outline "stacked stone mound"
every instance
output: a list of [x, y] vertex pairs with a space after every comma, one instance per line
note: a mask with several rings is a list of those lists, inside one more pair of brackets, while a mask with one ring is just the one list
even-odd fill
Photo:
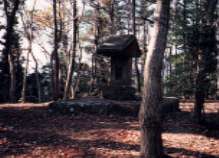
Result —
[[[82, 113], [96, 114], [105, 115], [112, 115], [133, 116], [138, 116], [138, 113], [141, 101], [118, 101], [106, 99], [90, 98], [84, 98], [84, 99], [61, 101], [54, 102], [49, 105], [49, 111], [53, 113], [55, 112], [59, 113], [68, 114], [77, 114], [75, 115]], [[177, 98], [172, 97], [168, 98], [164, 98], [162, 102], [161, 101], [160, 110], [161, 116], [163, 116], [169, 113], [175, 112], [179, 111], [179, 99]]]
[[87, 113], [92, 114], [109, 115], [113, 114], [114, 115], [121, 115], [132, 116], [136, 114], [138, 110], [139, 106], [139, 102], [132, 101], [122, 102], [104, 99], [81, 99], [79, 100], [59, 101], [51, 103], [49, 106], [49, 111], [52, 112], [56, 112], [66, 114], [72, 114]]

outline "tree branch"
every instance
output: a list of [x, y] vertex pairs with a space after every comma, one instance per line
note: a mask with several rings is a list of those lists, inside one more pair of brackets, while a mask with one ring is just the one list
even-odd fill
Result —
[[0, 40], [0, 44], [5, 45], [5, 42], [1, 41]]

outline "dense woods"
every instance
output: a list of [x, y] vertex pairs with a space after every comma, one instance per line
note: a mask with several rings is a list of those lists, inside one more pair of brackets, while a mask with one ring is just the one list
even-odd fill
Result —
[[[216, 102], [219, 97], [219, 0], [213, 0], [135, 0], [52, 0], [48, 1], [38, 0], [0, 0], [0, 101], [2, 105], [8, 104], [35, 103], [42, 105], [51, 103], [55, 110], [66, 109], [61, 111], [65, 113], [67, 109], [71, 111], [86, 111], [110, 113], [109, 111], [116, 111], [121, 114], [128, 113], [138, 117], [140, 133], [140, 158], [160, 158], [166, 155], [162, 136], [163, 130], [163, 117], [162, 108], [166, 108], [166, 111], [173, 111], [175, 105], [162, 107], [165, 98], [173, 98], [181, 103], [175, 108], [180, 110], [182, 102], [191, 102], [195, 105], [190, 108], [192, 122], [200, 126], [204, 125], [207, 129], [210, 125], [206, 111], [208, 101]], [[86, 106], [87, 98], [92, 100]], [[75, 100], [80, 102], [74, 103], [68, 103]], [[105, 108], [99, 107], [98, 102]], [[97, 104], [93, 99], [98, 99]], [[130, 109], [129, 104], [134, 104]]]
[[[3, 1], [1, 4], [2, 11], [1, 26], [2, 38], [1, 42], [2, 62], [8, 62], [8, 67], [6, 63], [2, 63], [2, 76], [6, 76], [4, 89], [1, 92], [7, 92], [5, 97], [0, 100], [3, 102], [11, 100], [18, 101], [21, 97], [21, 90], [17, 87], [23, 87], [25, 83], [20, 83], [23, 77], [33, 72], [31, 69], [24, 75], [26, 67], [35, 66], [35, 71], [37, 78], [40, 78], [38, 73], [46, 73], [50, 65], [51, 74], [48, 74], [48, 78], [51, 78], [51, 85], [47, 87], [46, 93], [53, 93], [50, 97], [43, 100], [47, 101], [53, 99], [65, 98], [71, 94], [74, 90], [70, 83], [76, 80], [75, 76], [80, 72], [82, 67], [89, 71], [86, 75], [84, 80], [78, 86], [84, 89], [89, 89], [89, 95], [101, 95], [99, 88], [104, 75], [102, 74], [109, 74], [108, 70], [102, 70], [104, 64], [109, 67], [110, 62], [95, 54], [95, 50], [99, 43], [104, 38], [110, 35], [121, 34], [133, 34], [137, 37], [143, 55], [139, 60], [133, 61], [134, 65], [133, 70], [133, 81], [138, 90], [143, 86], [143, 71], [146, 55], [148, 51], [147, 46], [151, 38], [149, 29], [155, 24], [154, 10], [156, 3], [144, 1], [112, 1], [107, 1], [76, 2], [67, 1], [63, 2], [55, 1], [50, 3], [42, 10], [36, 7], [40, 3], [36, 1], [31, 2], [19, 1]], [[190, 98], [194, 98], [198, 96], [198, 89], [202, 89], [199, 84], [206, 88], [204, 96], [207, 98], [217, 98], [216, 51], [218, 49], [216, 43], [217, 24], [216, 7], [217, 1], [192, 1], [186, 0], [182, 2], [173, 1], [170, 10], [170, 24], [168, 40], [163, 62], [162, 77], [164, 84], [164, 94], [167, 96], [177, 95], [179, 97]], [[92, 59], [88, 63], [79, 63], [84, 66], [78, 65], [81, 52]], [[10, 60], [3, 60], [3, 58], [9, 58], [11, 48], [15, 52], [12, 60], [16, 60], [17, 64], [10, 62]], [[47, 58], [45, 65], [40, 65], [34, 58], [39, 58], [42, 56]], [[41, 34], [45, 34], [47, 42], [39, 41]], [[31, 50], [33, 46], [38, 45], [39, 50], [37, 53]], [[40, 81], [38, 89], [46, 89], [42, 85], [42, 79], [35, 79]], [[28, 58], [28, 54], [30, 54], [30, 66], [24, 66]], [[18, 75], [14, 75], [16, 71], [21, 71]], [[204, 52], [209, 51], [209, 53], [198, 53], [199, 51]], [[205, 79], [201, 76], [209, 77], [209, 79]], [[25, 44], [27, 39], [30, 44]], [[12, 47], [16, 47], [16, 52]], [[14, 41], [14, 45], [10, 43]], [[209, 83], [204, 80], [209, 80]], [[16, 95], [11, 95], [16, 92]], [[39, 96], [32, 96], [37, 98]]]

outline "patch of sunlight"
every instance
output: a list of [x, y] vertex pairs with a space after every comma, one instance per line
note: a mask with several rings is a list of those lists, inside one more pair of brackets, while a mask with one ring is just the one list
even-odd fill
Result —
[[136, 158], [140, 156], [140, 153], [138, 151], [132, 150], [114, 150], [107, 148], [102, 147], [100, 148], [91, 148], [92, 151], [94, 151], [97, 157], [106, 158], [110, 157], [108, 156], [113, 157], [129, 158], [135, 158], [136, 156]]
[[191, 151], [196, 152], [211, 153], [211, 155], [215, 155], [215, 156], [219, 154], [215, 149], [217, 149], [219, 145], [219, 140], [214, 138], [210, 138], [203, 135], [190, 133], [163, 133], [162, 136], [164, 144], [166, 147], [177, 148], [182, 148]]

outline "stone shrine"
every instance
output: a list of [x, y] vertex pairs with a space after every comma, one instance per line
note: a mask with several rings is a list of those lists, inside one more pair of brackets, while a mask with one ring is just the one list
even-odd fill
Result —
[[101, 55], [112, 58], [111, 59], [111, 71], [110, 86], [105, 87], [103, 90], [103, 97], [108, 99], [121, 100], [131, 100], [135, 98], [135, 88], [132, 87], [132, 58], [136, 58], [141, 56], [141, 53], [137, 40], [134, 35], [121, 35], [117, 36], [111, 36], [102, 41], [97, 48], [96, 54]]

